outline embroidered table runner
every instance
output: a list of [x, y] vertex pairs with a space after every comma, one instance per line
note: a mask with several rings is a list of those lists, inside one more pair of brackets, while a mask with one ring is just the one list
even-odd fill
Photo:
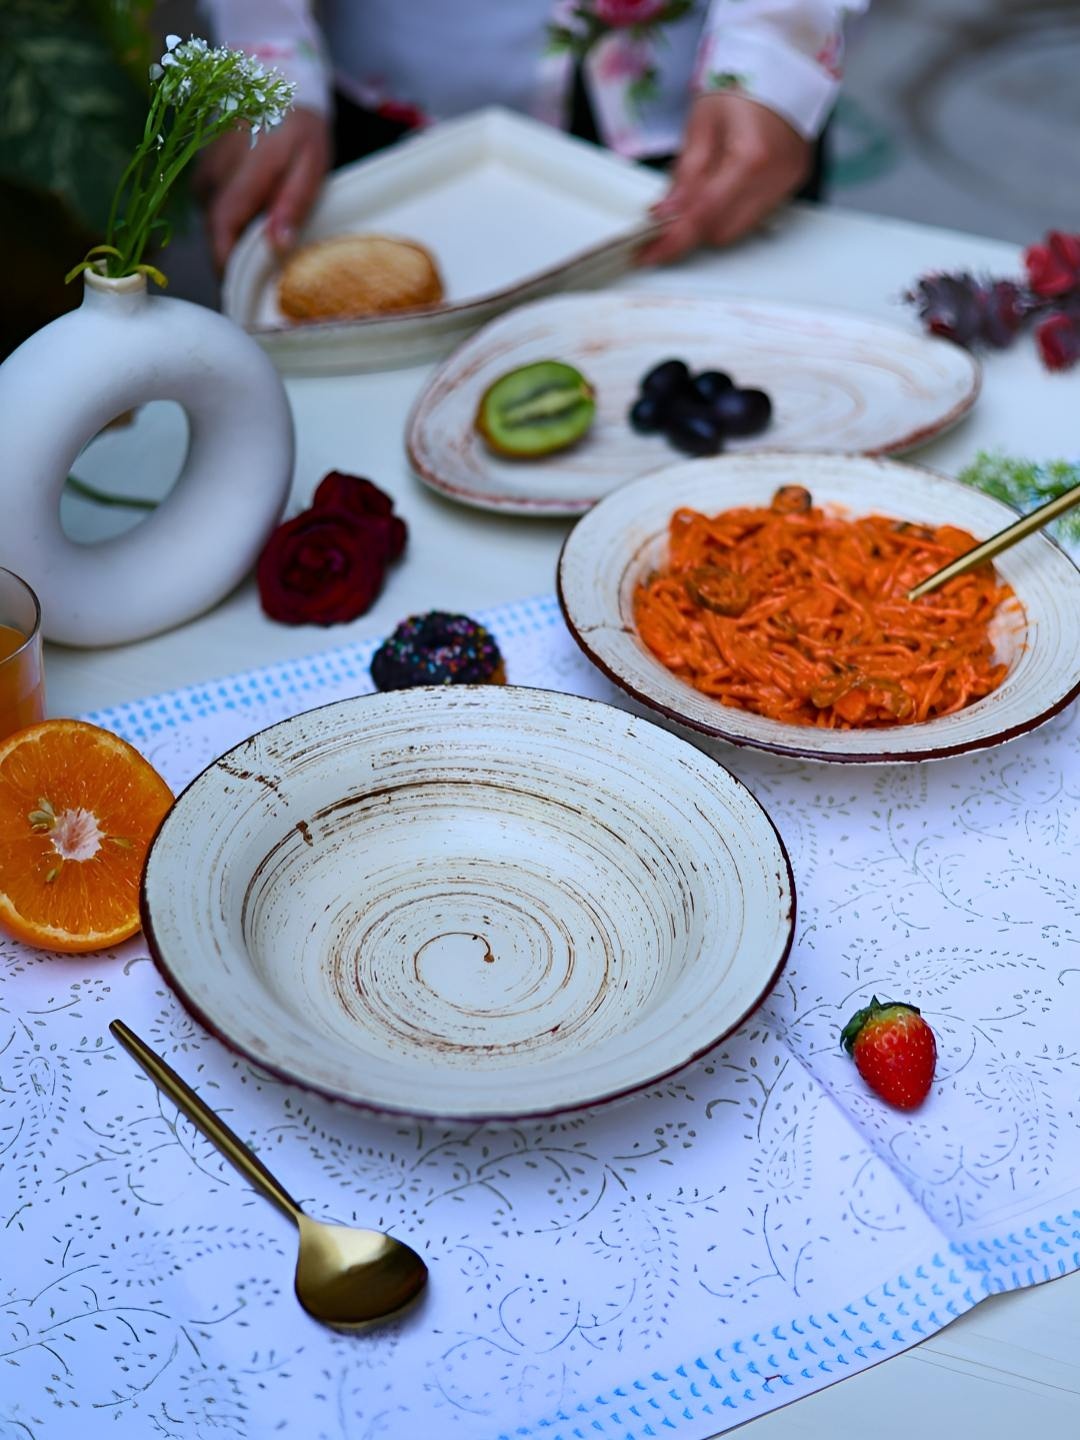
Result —
[[[100, 957], [55, 957], [0, 940], [0, 1438], [147, 1437], [336, 1440], [442, 1435], [467, 1440], [634, 1440], [668, 1433], [701, 1440], [914, 1344], [987, 1296], [1080, 1268], [1080, 721], [1076, 707], [1030, 737], [974, 757], [899, 768], [821, 766], [720, 747], [715, 753], [753, 789], [774, 818], [793, 856], [800, 925], [790, 964], [765, 1004], [734, 1038], [687, 1070], [620, 1104], [564, 1117], [495, 1127], [373, 1118], [271, 1078], [208, 1037], [165, 987], [138, 940]], [[413, 1314], [365, 1336], [335, 1336], [306, 1319], [291, 1293], [296, 1236], [137, 1069], [106, 1029], [116, 1015], [142, 1034], [253, 1145], [313, 1216], [394, 1231], [425, 1255], [432, 1270], [428, 1298]], [[177, 788], [229, 746], [286, 715], [370, 689], [368, 643], [91, 715], [137, 745]], [[924, 1108], [905, 1116], [872, 1098], [837, 1042], [844, 1020], [873, 993], [920, 1004], [939, 1038], [937, 1084]], [[553, 599], [488, 612], [512, 681], [623, 703], [568, 638]]]

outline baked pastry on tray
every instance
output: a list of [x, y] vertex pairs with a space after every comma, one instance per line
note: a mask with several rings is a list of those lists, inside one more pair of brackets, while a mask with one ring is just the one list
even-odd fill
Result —
[[278, 301], [283, 314], [295, 321], [341, 320], [422, 307], [438, 303], [443, 297], [443, 283], [431, 252], [417, 242], [379, 234], [347, 234], [308, 244], [294, 252], [285, 263], [278, 284]]

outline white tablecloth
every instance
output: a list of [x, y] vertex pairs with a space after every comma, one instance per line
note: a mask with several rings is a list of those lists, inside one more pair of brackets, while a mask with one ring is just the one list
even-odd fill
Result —
[[[405, 612], [435, 606], [470, 610], [549, 590], [564, 522], [513, 521], [460, 509], [427, 494], [409, 474], [400, 445], [404, 418], [426, 372], [400, 371], [389, 374], [289, 382], [299, 437], [294, 504], [304, 504], [324, 472], [335, 467], [367, 474], [393, 493], [412, 530], [409, 561], [394, 574], [375, 608], [355, 626], [327, 631], [296, 631], [266, 623], [249, 584], [200, 621], [152, 641], [109, 653], [87, 654], [51, 650], [47, 659], [51, 713], [75, 713], [364, 636], [384, 634]], [[989, 1303], [911, 1352], [756, 1423], [759, 1437], [850, 1434], [870, 1406], [882, 1440], [905, 1440], [915, 1426], [938, 1434], [943, 1424], [978, 1424], [983, 1434], [1003, 1440], [1025, 1426], [1049, 1435], [1070, 1434], [1080, 1420], [1080, 1386], [1075, 1359], [1080, 1343], [1075, 1278]], [[826, 211], [797, 210], [773, 232], [724, 255], [699, 258], [675, 271], [629, 279], [626, 285], [743, 294], [839, 306], [913, 325], [899, 298], [912, 277], [930, 268], [965, 268], [1015, 274], [1019, 260], [1014, 248], [948, 232]], [[1042, 457], [1075, 453], [1075, 376], [1049, 377], [1041, 369], [1029, 344], [989, 360], [980, 404], [964, 424], [913, 458], [953, 472], [981, 447], [1000, 447]], [[167, 410], [151, 407], [131, 430], [110, 435], [79, 461], [79, 473], [88, 480], [141, 492], [164, 486], [178, 462], [183, 430]], [[995, 804], [1026, 810], [1033, 793], [1021, 779], [1021, 801], [1007, 785]], [[996, 927], [1011, 926], [1004, 910], [988, 922], [987, 947], [1003, 944]], [[72, 525], [87, 530], [103, 519], [86, 511], [72, 513]], [[879, 870], [886, 899], [897, 890], [896, 877]], [[872, 909], [870, 935], [877, 936], [882, 917]], [[973, 841], [966, 836], [958, 853], [967, 858]]]
[[[796, 947], [760, 1011], [698, 1063], [616, 1105], [515, 1125], [460, 1125], [375, 1117], [318, 1099], [229, 1054], [185, 1014], [135, 942], [92, 965], [3, 947], [0, 1005], [11, 1020], [0, 1121], [12, 1162], [0, 1184], [0, 1212], [17, 1244], [6, 1265], [6, 1312], [18, 1342], [6, 1352], [12, 1420], [36, 1421], [40, 1440], [79, 1434], [88, 1412], [108, 1410], [112, 1435], [140, 1437], [155, 1415], [188, 1416], [195, 1436], [215, 1432], [197, 1407], [213, 1398], [219, 1423], [242, 1440], [266, 1435], [279, 1419], [319, 1440], [370, 1434], [623, 1440], [666, 1433], [701, 1440], [909, 1347], [990, 1296], [1080, 1268], [1080, 1053], [1075, 1045], [1075, 867], [1080, 848], [1080, 726], [1076, 712], [995, 753], [915, 769], [820, 767], [742, 751], [732, 764], [770, 811], [790, 849], [800, 906]], [[432, 1278], [424, 1307], [376, 1335], [341, 1341], [308, 1321], [288, 1293], [294, 1235], [132, 1065], [105, 1028], [114, 1014], [131, 1024], [235, 1123], [317, 1218], [371, 1225], [408, 1239], [428, 1260]], [[254, 730], [294, 712], [368, 690], [371, 643], [110, 709], [94, 717], [138, 744], [176, 787]], [[932, 1098], [906, 1116], [872, 1098], [838, 1043], [843, 1023], [872, 996], [916, 999], [938, 1035], [939, 1063]], [[618, 701], [617, 692], [582, 658], [552, 598], [482, 613], [502, 645], [510, 681]], [[31, 1406], [43, 1387], [55, 1405], [39, 1420]]]

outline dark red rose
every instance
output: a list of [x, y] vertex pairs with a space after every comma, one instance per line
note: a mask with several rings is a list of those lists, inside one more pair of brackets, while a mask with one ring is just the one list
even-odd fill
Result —
[[1045, 298], [1057, 297], [1080, 288], [1080, 236], [1051, 231], [1047, 234], [1044, 244], [1031, 246], [1025, 251], [1024, 258], [1031, 289], [1038, 295]]
[[1036, 327], [1035, 336], [1043, 362], [1049, 370], [1064, 370], [1073, 366], [1080, 357], [1080, 314], [1061, 312], [1044, 318]]
[[360, 522], [378, 539], [383, 551], [386, 563], [398, 560], [404, 551], [407, 537], [407, 527], [401, 517], [394, 515], [388, 516], [366, 516]]
[[333, 470], [322, 479], [313, 496], [312, 507], [318, 509], [323, 508], [357, 514], [391, 515], [393, 508], [393, 499], [368, 479]]
[[378, 596], [384, 580], [387, 549], [385, 538], [352, 515], [323, 509], [310, 509], [279, 526], [271, 535], [258, 560], [256, 575], [262, 608], [270, 618], [289, 624], [332, 624], [353, 620], [368, 610]]
[[317, 510], [330, 510], [355, 516], [382, 539], [386, 561], [398, 560], [404, 550], [407, 534], [405, 522], [393, 513], [393, 499], [369, 480], [336, 471], [327, 474], [316, 489], [311, 506]]

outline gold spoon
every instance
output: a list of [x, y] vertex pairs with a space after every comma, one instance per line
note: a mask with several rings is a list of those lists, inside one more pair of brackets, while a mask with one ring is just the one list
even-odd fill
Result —
[[1057, 497], [1037, 508], [949, 563], [910, 590], [906, 599], [914, 601], [931, 592], [948, 581], [992, 559], [1030, 534], [1040, 529], [1080, 503], [1080, 485], [1076, 485]]
[[408, 1246], [380, 1232], [318, 1222], [306, 1216], [250, 1149], [216, 1116], [177, 1074], [122, 1022], [114, 1019], [108, 1027], [159, 1088], [188, 1116], [205, 1137], [256, 1187], [298, 1225], [300, 1243], [294, 1286], [300, 1305], [315, 1320], [337, 1329], [354, 1330], [389, 1316], [411, 1303], [424, 1288], [428, 1273], [424, 1261]]

